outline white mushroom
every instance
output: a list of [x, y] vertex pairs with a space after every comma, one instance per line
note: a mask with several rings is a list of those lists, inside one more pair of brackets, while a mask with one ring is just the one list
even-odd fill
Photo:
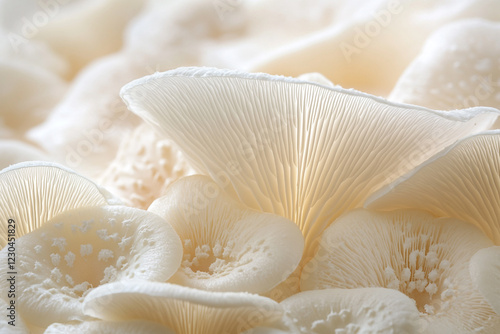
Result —
[[500, 42], [498, 38], [500, 34], [500, 23], [477, 18], [458, 21], [445, 26], [438, 30], [428, 39], [420, 53], [402, 74], [390, 95], [389, 100], [420, 105], [443, 110], [450, 110], [476, 106], [487, 106], [500, 108]]
[[332, 289], [301, 292], [279, 303], [284, 308], [285, 314], [299, 329], [300, 333], [309, 334], [352, 333], [388, 333], [411, 334], [420, 332], [419, 314], [414, 301], [398, 291], [381, 288], [363, 288], [359, 289]]
[[490, 131], [463, 139], [432, 158], [414, 170], [370, 197], [365, 204], [368, 208], [380, 210], [390, 210], [408, 208], [420, 209], [441, 217], [452, 217], [472, 223], [478, 227], [498, 245], [500, 244], [500, 131]]
[[133, 320], [129, 321], [87, 321], [75, 324], [66, 324], [56, 323], [51, 325], [45, 330], [44, 334], [105, 334], [165, 334], [177, 334], [162, 325], [152, 322], [137, 320]]
[[492, 246], [494, 247], [484, 248], [480, 250], [471, 257], [469, 267], [471, 276], [474, 284], [498, 315], [500, 315], [500, 246]]
[[380, 0], [382, 1], [349, 1], [335, 2], [335, 10], [339, 11], [336, 23], [310, 34], [263, 57], [246, 68], [250, 71], [293, 76], [309, 72], [319, 72], [346, 88], [353, 88], [378, 95], [387, 96], [403, 71], [418, 54], [427, 37], [442, 26], [457, 20], [474, 17], [481, 17], [494, 21], [500, 20], [500, 6], [498, 2], [493, 3], [489, 0], [471, 0], [457, 2]]
[[23, 162], [30, 161], [50, 161], [49, 157], [44, 153], [35, 147], [24, 142], [16, 140], [0, 140], [0, 151], [2, 154], [0, 158], [0, 170], [1, 170], [11, 165]]
[[[34, 231], [16, 240], [14, 245], [16, 257], [14, 268], [9, 267], [7, 261], [1, 262], [2, 273], [0, 286], [4, 292], [9, 288], [8, 272], [17, 271], [19, 275], [15, 277], [16, 300], [18, 309], [28, 322], [41, 327], [57, 322], [64, 322], [84, 319], [82, 308], [83, 297], [92, 289], [102, 284], [121, 280], [140, 279], [156, 281], [165, 281], [178, 270], [182, 257], [182, 245], [177, 235], [171, 226], [158, 216], [146, 211], [120, 206], [108, 206], [75, 209], [58, 215]], [[8, 259], [8, 253], [12, 251], [9, 244], [0, 253], [1, 258]]]
[[280, 216], [252, 210], [224, 193], [209, 177], [196, 175], [183, 178], [175, 182], [168, 188], [167, 195], [155, 201], [148, 210], [161, 216], [174, 227], [184, 245], [184, 258], [180, 269], [169, 282], [211, 291], [242, 291], [254, 293], [264, 293], [286, 279], [296, 268], [302, 257], [304, 242], [301, 232], [293, 222]]
[[168, 186], [179, 177], [195, 173], [185, 160], [185, 159], [171, 141], [161, 138], [148, 124], [142, 124], [136, 128], [132, 134], [123, 140], [116, 157], [100, 177], [98, 182], [123, 199], [127, 205], [138, 208], [147, 209], [154, 200], [164, 195]]
[[474, 286], [469, 271], [469, 261], [478, 250], [492, 246], [492, 242], [477, 228], [472, 224], [450, 218], [436, 218], [426, 213], [415, 211], [400, 211], [380, 213], [363, 210], [354, 210], [342, 216], [324, 232], [317, 255], [303, 268], [301, 279], [301, 291], [319, 289], [340, 288], [349, 289], [371, 287], [380, 287], [398, 290], [415, 300], [422, 319], [427, 323], [425, 333], [469, 333], [473, 332], [492, 333], [500, 328], [500, 319]]
[[28, 62], [16, 60], [7, 60], [1, 59], [0, 64], [0, 98], [2, 101], [0, 108], [0, 116], [3, 120], [4, 125], [12, 129], [20, 135], [30, 128], [44, 121], [52, 109], [62, 98], [66, 91], [67, 85], [60, 77], [46, 69]]
[[298, 225], [306, 239], [306, 256], [311, 256], [313, 242], [334, 219], [347, 210], [361, 205], [369, 194], [421, 163], [443, 148], [465, 135], [486, 129], [495, 121], [496, 115], [492, 110], [479, 108], [447, 113], [406, 105], [390, 103], [382, 99], [358, 92], [328, 87], [295, 79], [206, 68], [182, 68], [176, 70], [155, 74], [135, 81], [122, 88], [121, 95], [131, 110], [159, 129], [161, 133], [175, 142], [198, 172], [209, 175], [226, 191], [237, 195], [242, 202], [251, 208], [284, 216]]
[[16, 239], [36, 229], [55, 216], [65, 211], [78, 208], [114, 204], [118, 204], [117, 200], [105, 190], [86, 178], [60, 165], [46, 162], [24, 162], [9, 167], [0, 171], [0, 247], [5, 246], [8, 235], [7, 228], [9, 220], [13, 220], [16, 227], [15, 232]]
[[251, 328], [264, 326], [282, 328], [282, 310], [279, 304], [267, 298], [247, 293], [225, 292], [209, 292], [166, 283], [161, 283], [133, 281], [106, 284], [91, 291], [85, 298], [84, 307], [85, 314], [102, 319], [115, 321], [141, 319], [160, 323], [172, 329], [178, 334], [235, 333], [240, 333]]

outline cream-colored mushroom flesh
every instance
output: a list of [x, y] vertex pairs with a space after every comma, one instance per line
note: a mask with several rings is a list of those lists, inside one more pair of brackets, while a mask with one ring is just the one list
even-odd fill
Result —
[[2, 170], [0, 174], [0, 247], [5, 246], [8, 235], [7, 231], [9, 218], [14, 221], [16, 228], [16, 239], [38, 228], [55, 216], [68, 210], [85, 207], [94, 207], [118, 203], [106, 190], [86, 178], [60, 165], [43, 162], [26, 162], [14, 165]]
[[16, 140], [0, 140], [0, 151], [2, 154], [0, 158], [0, 170], [4, 169], [11, 165], [23, 162], [30, 161], [50, 161], [50, 157], [35, 147], [24, 142]]
[[469, 267], [471, 276], [476, 288], [481, 292], [483, 296], [489, 303], [498, 315], [500, 315], [500, 246], [492, 246], [494, 247], [484, 248], [480, 250], [471, 258]]
[[295, 79], [263, 74], [252, 74], [207, 68], [182, 68], [152, 75], [132, 82], [122, 88], [121, 95], [131, 110], [158, 129], [177, 144], [198, 172], [209, 175], [228, 192], [235, 192], [243, 203], [254, 209], [281, 215], [293, 221], [300, 227], [308, 245], [341, 213], [363, 203], [370, 193], [405, 173], [437, 152], [465, 135], [486, 129], [495, 121], [496, 115], [488, 108], [444, 113], [407, 105], [394, 104], [373, 96], [354, 91], [328, 87]]
[[[182, 257], [182, 246], [179, 238], [171, 226], [158, 216], [146, 211], [122, 206], [107, 206], [71, 210], [57, 216], [31, 233], [16, 240], [16, 257], [18, 274], [16, 284], [17, 295], [16, 302], [18, 310], [29, 322], [38, 326], [47, 326], [54, 322], [62, 322], [83, 319], [82, 308], [83, 297], [93, 288], [105, 283], [136, 278], [157, 281], [166, 281], [179, 267]], [[1, 266], [3, 275], [0, 285], [6, 292], [8, 282], [5, 276], [8, 271], [6, 261]], [[0, 255], [7, 258], [8, 247], [4, 247]]]
[[56, 323], [51, 325], [45, 330], [44, 334], [103, 334], [177, 334], [166, 327], [160, 324], [147, 321], [137, 320], [130, 321], [87, 321], [75, 324], [66, 324]]
[[474, 253], [483, 248], [489, 247], [493, 244], [481, 231], [472, 224], [450, 218], [436, 218], [426, 213], [417, 211], [399, 211], [384, 213], [379, 213], [366, 210], [355, 210], [342, 216], [324, 232], [317, 255], [303, 268], [301, 279], [301, 291], [318, 289], [339, 288], [349, 289], [367, 287], [382, 287], [398, 290], [415, 300], [422, 318], [426, 323], [426, 333], [469, 333], [482, 328], [487, 331], [500, 325], [500, 319], [474, 286], [469, 271], [469, 262]]
[[500, 95], [498, 89], [500, 82], [500, 43], [498, 39], [500, 32], [500, 23], [477, 18], [473, 19], [456, 21], [439, 29], [428, 39], [420, 53], [402, 74], [390, 95], [389, 100], [419, 105], [444, 110], [450, 110], [476, 106], [487, 106], [500, 108]]
[[84, 303], [84, 310], [85, 314], [107, 320], [125, 320], [142, 319], [160, 323], [172, 329], [178, 334], [235, 333], [240, 333], [250, 328], [262, 326], [281, 326], [282, 310], [279, 304], [267, 298], [247, 293], [209, 292], [167, 283], [161, 283], [134, 281], [112, 283], [98, 287], [88, 294]]
[[213, 291], [242, 291], [256, 293], [264, 293], [286, 279], [296, 268], [302, 257], [304, 242], [301, 232], [293, 222], [280, 216], [252, 210], [223, 192], [208, 176], [195, 175], [183, 178], [172, 184], [167, 191], [167, 195], [155, 201], [148, 210], [162, 217], [172, 225], [179, 235], [184, 245], [184, 259], [179, 271], [173, 276], [170, 282], [201, 289]]
[[494, 241], [496, 245], [500, 245], [500, 180], [500, 131], [492, 131], [464, 139], [434, 157], [408, 174], [378, 192], [369, 198], [364, 205], [369, 208], [379, 210], [390, 210], [408, 208], [420, 209], [442, 217], [453, 217], [473, 223]]
[[301, 292], [284, 300], [280, 304], [284, 309], [286, 317], [290, 318], [293, 324], [298, 328], [300, 333], [309, 334], [354, 333], [418, 333], [419, 328], [419, 313], [416, 307], [415, 302], [400, 292], [389, 289], [379, 288], [362, 288], [360, 289], [332, 289]]
[[147, 124], [140, 124], [130, 136], [123, 139], [117, 155], [99, 179], [99, 183], [121, 198], [127, 205], [142, 209], [147, 209], [155, 199], [165, 195], [166, 189], [172, 182], [183, 176], [195, 174], [183, 156], [171, 141], [163, 138]]

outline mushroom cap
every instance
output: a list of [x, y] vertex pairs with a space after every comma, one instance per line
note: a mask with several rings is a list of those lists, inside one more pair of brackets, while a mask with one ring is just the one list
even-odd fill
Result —
[[480, 291], [482, 295], [488, 302], [495, 312], [500, 316], [500, 246], [494, 246], [492, 247], [484, 248], [475, 253], [470, 260], [469, 267], [471, 276], [475, 287]]
[[140, 124], [131, 135], [123, 139], [116, 157], [100, 177], [98, 182], [115, 194], [121, 197], [127, 205], [146, 210], [154, 200], [164, 195], [168, 186], [177, 178], [195, 173], [171, 141], [162, 138], [148, 124]]
[[415, 300], [424, 320], [427, 324], [426, 333], [440, 333], [451, 330], [455, 333], [469, 333], [475, 330], [497, 328], [500, 324], [500, 319], [486, 302], [479, 291], [474, 288], [469, 269], [469, 260], [478, 250], [492, 246], [491, 240], [472, 224], [450, 218], [436, 218], [426, 213], [417, 211], [400, 211], [379, 213], [366, 210], [354, 210], [342, 216], [324, 232], [317, 255], [303, 268], [301, 279], [301, 291], [320, 289], [337, 288], [349, 289], [371, 287], [380, 287], [398, 290]]
[[[39, 326], [46, 326], [52, 323], [84, 319], [82, 308], [83, 297], [93, 288], [105, 283], [136, 278], [157, 281], [165, 281], [178, 270], [182, 257], [182, 245], [179, 238], [171, 226], [161, 218], [147, 211], [121, 206], [107, 206], [74, 209], [56, 216], [34, 231], [16, 240], [15, 246], [18, 276], [17, 283], [17, 307], [29, 323]], [[9, 270], [6, 262], [1, 264], [3, 279]], [[0, 250], [0, 255], [6, 258], [10, 245]], [[5, 279], [1, 280], [0, 287], [7, 290], [9, 282]]]
[[119, 53], [97, 60], [84, 68], [72, 82], [64, 98], [58, 103], [44, 122], [26, 132], [26, 137], [41, 147], [57, 161], [61, 161], [66, 165], [87, 176], [96, 179], [115, 157], [119, 146], [125, 136], [140, 124], [140, 119], [133, 114], [129, 112], [117, 93], [122, 85], [133, 79], [149, 73], [143, 64], [125, 54]]
[[49, 157], [44, 153], [35, 147], [24, 142], [16, 140], [0, 140], [0, 152], [2, 152], [2, 155], [0, 159], [0, 170], [4, 169], [11, 165], [23, 162], [30, 161], [48, 161]]
[[283, 217], [250, 209], [224, 192], [207, 176], [196, 175], [182, 178], [175, 182], [168, 188], [167, 195], [155, 201], [148, 210], [162, 217], [171, 224], [180, 237], [184, 247], [184, 261], [176, 274], [171, 278], [170, 282], [195, 288], [212, 291], [242, 291], [254, 293], [264, 293], [283, 281], [295, 270], [301, 259], [304, 246], [304, 240], [300, 231], [294, 223]]
[[281, 325], [282, 311], [281, 306], [270, 299], [256, 295], [240, 292], [210, 292], [167, 283], [163, 283], [136, 281], [124, 281], [107, 284], [99, 287], [90, 292], [85, 298], [84, 307], [85, 314], [107, 320], [125, 320], [141, 319], [160, 323], [172, 329], [178, 334], [233, 333], [238, 333], [254, 327], [269, 326], [269, 327]]
[[47, 162], [26, 162], [13, 165], [0, 171], [0, 247], [5, 246], [8, 235], [7, 230], [7, 223], [9, 219], [14, 219], [16, 226], [16, 239], [38, 228], [55, 216], [66, 211], [78, 208], [101, 206], [120, 203], [109, 192], [88, 179], [61, 165]]
[[328, 87], [291, 78], [208, 68], [181, 68], [175, 70], [156, 74], [131, 82], [122, 88], [121, 95], [130, 109], [175, 142], [198, 172], [209, 175], [227, 192], [236, 194], [243, 203], [254, 209], [284, 216], [298, 225], [306, 239], [306, 252], [312, 252], [310, 245], [336, 217], [347, 210], [361, 205], [369, 194], [421, 163], [443, 148], [465, 135], [486, 129], [495, 121], [497, 114], [490, 108], [478, 108], [446, 113], [413, 106], [392, 103], [370, 95], [337, 87]]
[[500, 20], [500, 4], [489, 0], [468, 0], [457, 2], [447, 2], [433, 1], [429, 2], [381, 0], [382, 1], [335, 1], [335, 11], [339, 10], [337, 22], [302, 38], [269, 54], [247, 67], [248, 71], [294, 76], [308, 72], [319, 72], [346, 88], [353, 88], [379, 95], [387, 96], [404, 70], [418, 54], [430, 34], [450, 22], [473, 17], [481, 17], [495, 21]]
[[452, 217], [475, 224], [480, 229], [498, 245], [500, 245], [500, 184], [500, 131], [489, 131], [460, 140], [417, 168], [371, 196], [365, 203], [366, 208], [378, 210], [417, 209], [429, 212], [438, 217]]
[[0, 61], [0, 86], [3, 88], [0, 91], [0, 98], [2, 101], [0, 108], [0, 114], [4, 124], [8, 127], [21, 134], [30, 128], [44, 121], [54, 106], [59, 102], [66, 91], [67, 85], [65, 81], [57, 75], [50, 71], [37, 65], [24, 61], [4, 59]]
[[132, 320], [130, 321], [86, 321], [74, 324], [67, 324], [55, 323], [51, 325], [45, 330], [44, 334], [104, 334], [142, 334], [146, 333], [151, 334], [177, 334], [161, 324], [152, 322], [139, 320]]
[[285, 314], [300, 331], [300, 333], [315, 334], [344, 333], [405, 333], [410, 334], [418, 332], [422, 324], [419, 320], [419, 313], [413, 300], [398, 291], [382, 288], [361, 288], [357, 289], [330, 289], [301, 292], [284, 300], [280, 304], [284, 310]]
[[500, 43], [498, 39], [500, 32], [500, 23], [474, 18], [475, 19], [460, 20], [446, 25], [439, 29], [429, 37], [419, 54], [399, 78], [388, 99], [394, 101], [419, 105], [444, 110], [451, 110], [477, 106], [487, 106], [500, 108], [500, 95], [497, 88], [500, 80]]

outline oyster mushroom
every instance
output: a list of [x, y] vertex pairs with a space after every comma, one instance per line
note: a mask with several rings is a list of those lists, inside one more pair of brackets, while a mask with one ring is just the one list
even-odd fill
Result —
[[160, 323], [172, 329], [178, 334], [233, 333], [240, 333], [253, 327], [266, 326], [279, 328], [282, 324], [282, 310], [279, 304], [267, 298], [251, 294], [239, 292], [211, 292], [165, 283], [134, 281], [126, 281], [107, 284], [99, 287], [90, 292], [85, 298], [84, 307], [85, 314], [102, 319], [115, 321], [141, 319]]
[[293, 76], [308, 72], [319, 72], [346, 88], [355, 88], [373, 94], [387, 96], [404, 70], [418, 54], [429, 35], [446, 24], [466, 18], [482, 17], [494, 21], [500, 20], [500, 7], [498, 2], [493, 3], [489, 0], [473, 0], [457, 2], [428, 2], [384, 0], [380, 1], [349, 1], [347, 5], [335, 3], [335, 10], [341, 9], [336, 24], [326, 26], [274, 51], [265, 55], [245, 68], [250, 71]]
[[133, 320], [131, 321], [87, 321], [75, 324], [66, 324], [56, 323], [51, 325], [45, 330], [44, 334], [68, 334], [70, 333], [79, 334], [83, 333], [88, 334], [100, 334], [104, 333], [109, 334], [142, 334], [146, 333], [151, 334], [177, 334], [166, 327], [156, 323], [138, 320]]
[[212, 291], [242, 291], [254, 293], [264, 293], [286, 279], [295, 269], [301, 260], [304, 242], [301, 232], [294, 223], [283, 217], [250, 209], [223, 192], [209, 177], [196, 175], [183, 178], [173, 183], [167, 190], [167, 195], [153, 202], [148, 210], [162, 217], [174, 227], [184, 245], [184, 260], [178, 272], [171, 278], [170, 282], [195, 288]]
[[148, 124], [140, 124], [130, 136], [124, 139], [115, 158], [99, 178], [99, 183], [121, 198], [127, 205], [146, 210], [154, 200], [164, 195], [168, 186], [179, 177], [195, 173], [171, 141], [162, 138]]
[[484, 248], [480, 250], [471, 258], [469, 267], [471, 276], [474, 284], [498, 315], [500, 315], [500, 246], [492, 246], [494, 247]]
[[416, 307], [415, 302], [400, 292], [389, 289], [379, 288], [362, 288], [358, 289], [332, 289], [302, 292], [288, 298], [280, 303], [284, 310], [286, 315], [299, 330], [300, 333], [311, 334], [350, 333], [418, 333], [422, 324], [419, 321], [419, 313]]
[[354, 210], [342, 216], [324, 232], [317, 255], [303, 268], [301, 279], [301, 291], [336, 288], [349, 289], [371, 287], [380, 287], [398, 290], [416, 301], [416, 305], [426, 326], [425, 333], [469, 333], [473, 332], [492, 333], [500, 328], [500, 318], [486, 302], [479, 291], [474, 286], [469, 270], [469, 261], [477, 251], [492, 246], [491, 240], [472, 224], [450, 218], [436, 218], [426, 213], [417, 211], [400, 211], [380, 213], [363, 210]]
[[378, 210], [415, 209], [423, 210], [440, 217], [452, 217], [475, 224], [480, 229], [498, 245], [500, 245], [500, 184], [500, 131], [489, 131], [466, 138], [451, 146], [406, 175], [371, 196], [365, 203], [366, 208]]
[[156, 74], [132, 82], [122, 88], [121, 95], [129, 108], [178, 145], [195, 170], [208, 175], [226, 191], [234, 195], [251, 208], [284, 216], [298, 224], [306, 240], [306, 257], [314, 253], [313, 241], [342, 213], [361, 204], [373, 192], [411, 169], [463, 136], [486, 129], [495, 121], [497, 115], [493, 109], [480, 108], [444, 113], [414, 106], [391, 103], [379, 98], [358, 92], [337, 87], [329, 87], [290, 78], [207, 68], [183, 68]]
[[[15, 246], [18, 276], [16, 283], [17, 294], [16, 301], [18, 309], [28, 322], [41, 327], [54, 323], [85, 319], [82, 310], [83, 297], [92, 289], [102, 284], [121, 280], [140, 279], [156, 281], [165, 281], [178, 270], [182, 257], [182, 247], [179, 238], [171, 226], [158, 216], [146, 211], [120, 206], [106, 206], [74, 209], [56, 216], [34, 231], [16, 240]], [[8, 291], [8, 270], [6, 261], [2, 266], [2, 278], [0, 285], [4, 291]], [[0, 253], [6, 260], [9, 247], [5, 247]]]
[[389, 100], [398, 102], [415, 104], [443, 110], [450, 110], [476, 106], [487, 106], [500, 108], [500, 42], [497, 38], [500, 34], [500, 23], [488, 21], [483, 19], [471, 19], [454, 22], [443, 27], [430, 36], [419, 54], [402, 74], [390, 95]]
[[38, 228], [55, 216], [66, 211], [78, 208], [120, 204], [111, 194], [88, 179], [63, 166], [47, 162], [23, 162], [3, 169], [0, 173], [0, 248], [6, 245], [8, 234], [8, 222], [11, 218], [16, 226], [15, 237], [18, 238]]

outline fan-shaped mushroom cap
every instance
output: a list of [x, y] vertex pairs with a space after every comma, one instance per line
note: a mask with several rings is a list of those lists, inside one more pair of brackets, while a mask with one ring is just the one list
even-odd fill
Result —
[[[8, 302], [0, 298], [0, 307], [4, 314], [4, 318], [0, 322], [0, 333], [23, 334], [30, 334], [30, 332], [16, 308], [17, 307], [15, 299], [10, 299]], [[7, 296], [9, 289], [5, 291], [5, 298]]]
[[283, 308], [287, 317], [299, 328], [300, 333], [315, 334], [344, 333], [419, 333], [419, 313], [416, 307], [415, 302], [400, 292], [389, 289], [379, 288], [365, 288], [363, 289], [332, 289], [301, 292], [284, 300], [280, 304]]
[[[146, 211], [120, 206], [109, 206], [77, 209], [60, 214], [34, 231], [18, 239], [15, 244], [16, 258], [19, 275], [16, 282], [17, 294], [16, 305], [27, 321], [39, 326], [47, 326], [54, 322], [63, 322], [83, 319], [82, 308], [83, 297], [93, 288], [105, 283], [136, 278], [157, 281], [165, 281], [178, 270], [182, 257], [182, 245], [173, 228], [158, 216]], [[5, 261], [1, 266], [3, 275], [0, 285], [6, 292], [9, 283], [5, 276], [9, 270]], [[6, 259], [10, 244], [0, 252]]]
[[427, 41], [420, 53], [407, 68], [399, 79], [388, 100], [420, 105], [443, 110], [458, 109], [476, 106], [487, 106], [500, 108], [500, 44], [498, 37], [500, 33], [500, 23], [487, 21], [482, 19], [471, 19], [458, 21], [445, 26], [434, 33]]
[[30, 145], [21, 141], [13, 140], [0, 140], [0, 150], [1, 154], [0, 161], [0, 170], [1, 170], [11, 165], [23, 162], [30, 161], [46, 161], [50, 160], [48, 156], [44, 153], [33, 146]]
[[239, 333], [253, 327], [281, 325], [282, 310], [279, 304], [267, 298], [247, 293], [223, 292], [211, 292], [184, 287], [167, 283], [129, 281], [112, 283], [101, 286], [90, 292], [85, 299], [84, 306], [85, 314], [107, 320], [141, 319], [158, 322], [172, 329], [178, 334], [235, 333]]
[[7, 238], [7, 223], [9, 219], [14, 219], [16, 226], [16, 239], [36, 229], [55, 216], [69, 210], [85, 207], [94, 207], [120, 203], [111, 194], [88, 179], [67, 168], [60, 165], [46, 162], [24, 162], [3, 169], [0, 173], [0, 247], [5, 246]]
[[177, 144], [197, 171], [209, 175], [228, 192], [236, 193], [240, 200], [251, 208], [284, 216], [298, 225], [306, 239], [306, 253], [312, 252], [311, 244], [333, 220], [345, 211], [360, 205], [372, 192], [403, 174], [462, 136], [489, 128], [497, 116], [493, 109], [481, 108], [445, 113], [407, 105], [394, 104], [369, 95], [336, 87], [328, 87], [289, 78], [206, 68], [183, 68], [156, 74], [135, 81], [122, 88], [121, 95], [131, 110], [156, 127]]
[[155, 201], [148, 210], [162, 217], [172, 225], [179, 235], [184, 245], [184, 260], [178, 272], [171, 278], [170, 282], [201, 289], [213, 291], [243, 291], [255, 293], [264, 293], [286, 279], [296, 268], [302, 257], [304, 242], [301, 232], [293, 222], [280, 216], [256, 211], [250, 209], [223, 192], [209, 177], [197, 175], [183, 178], [175, 182], [168, 188], [167, 195]]
[[500, 246], [492, 246], [494, 247], [484, 248], [480, 250], [472, 256], [469, 267], [471, 276], [474, 284], [498, 315], [500, 315]]
[[415, 300], [424, 320], [428, 323], [425, 333], [470, 333], [476, 330], [486, 332], [500, 328], [500, 319], [486, 302], [478, 290], [474, 288], [469, 271], [469, 260], [478, 250], [491, 246], [492, 242], [474, 225], [451, 218], [435, 218], [429, 214], [417, 211], [401, 211], [380, 213], [363, 210], [356, 210], [342, 216], [324, 232], [317, 255], [302, 269], [301, 286], [302, 291], [315, 289], [381, 287], [399, 290]]
[[45, 330], [44, 334], [104, 334], [153, 334], [177, 334], [162, 325], [153, 322], [138, 320], [134, 320], [130, 321], [87, 321], [76, 324], [66, 324], [56, 323], [51, 325]]
[[99, 183], [123, 199], [127, 205], [138, 208], [147, 209], [154, 200], [164, 195], [168, 186], [177, 178], [195, 173], [171, 141], [161, 138], [148, 124], [142, 124], [134, 130], [131, 136], [124, 138], [116, 157], [99, 179]]
[[391, 210], [407, 208], [412, 208], [427, 211], [438, 217], [452, 217], [473, 223], [494, 241], [496, 245], [500, 245], [500, 180], [500, 131], [490, 131], [463, 139], [434, 157], [398, 180], [377, 192], [366, 201], [365, 206], [371, 209], [382, 210]]

